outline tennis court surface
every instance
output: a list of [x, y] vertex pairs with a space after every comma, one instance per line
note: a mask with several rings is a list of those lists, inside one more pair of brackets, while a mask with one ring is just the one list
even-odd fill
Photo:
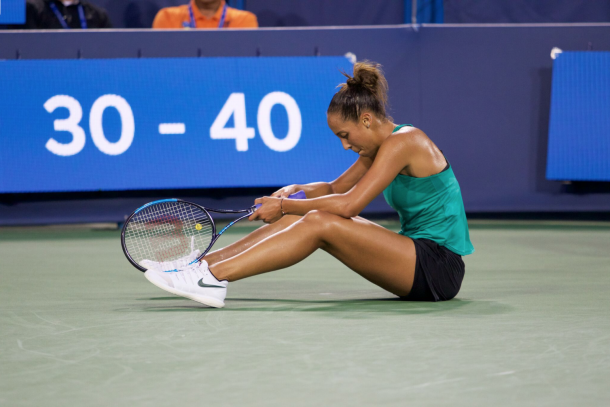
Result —
[[[357, 405], [514, 406], [606, 406], [610, 399], [610, 226], [601, 224], [473, 223], [470, 236], [478, 252], [466, 258], [466, 278], [457, 299], [442, 303], [402, 303], [358, 276], [322, 251], [292, 268], [230, 284], [225, 309], [210, 309], [183, 298], [170, 296], [151, 284], [123, 258], [118, 231], [67, 228], [0, 228], [0, 372], [0, 405], [87, 406], [201, 405], [208, 406], [353, 406]], [[233, 242], [252, 229], [237, 226], [220, 239], [219, 246]]]

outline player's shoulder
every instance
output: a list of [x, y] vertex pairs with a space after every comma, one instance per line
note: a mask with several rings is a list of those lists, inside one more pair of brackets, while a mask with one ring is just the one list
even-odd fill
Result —
[[406, 165], [416, 158], [425, 155], [430, 146], [430, 140], [422, 130], [411, 126], [405, 126], [386, 138], [382, 144], [379, 151], [383, 156], [390, 157], [394, 156], [399, 157], [405, 161]]
[[425, 143], [429, 140], [428, 136], [420, 129], [412, 126], [405, 126], [390, 135], [383, 143], [393, 147], [398, 147], [402, 146], [407, 148], [411, 148], [415, 145]]

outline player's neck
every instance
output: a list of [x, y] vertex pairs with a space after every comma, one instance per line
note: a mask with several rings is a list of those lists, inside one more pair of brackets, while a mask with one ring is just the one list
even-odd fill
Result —
[[378, 120], [374, 128], [375, 129], [373, 133], [375, 142], [377, 146], [375, 153], [369, 156], [373, 161], [375, 158], [378, 150], [381, 145], [392, 133], [396, 125], [392, 122], [388, 120], [387, 121], [383, 120], [376, 119], [374, 120]]
[[381, 125], [382, 127], [382, 134], [387, 135], [386, 137], [392, 134], [394, 130], [397, 125], [391, 121], [388, 120]]
[[212, 18], [216, 13], [222, 4], [222, 0], [195, 0], [195, 4], [203, 16], [207, 18]]
[[388, 121], [380, 121], [377, 128], [376, 134], [376, 138], [380, 146], [391, 134], [392, 134], [394, 129], [397, 126], [392, 121], [386, 120]]

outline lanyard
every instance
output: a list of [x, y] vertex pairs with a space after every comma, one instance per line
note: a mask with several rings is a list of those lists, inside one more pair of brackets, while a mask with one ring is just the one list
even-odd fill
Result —
[[[188, 24], [188, 28], [194, 29], [196, 28], [196, 24], [193, 11], [191, 4], [190, 3], [188, 8], [189, 12], [190, 20]], [[223, 9], [219, 23], [218, 28], [223, 28], [225, 20], [227, 9], [228, 8], [226, 2], [223, 7]]]
[[[63, 16], [59, 11], [57, 7], [53, 1], [52, 0], [49, 4], [52, 10], [61, 24], [64, 29], [70, 29], [70, 28], [67, 24]], [[78, 4], [78, 11], [82, 29], [87, 29], [87, 24], [82, 4]]]

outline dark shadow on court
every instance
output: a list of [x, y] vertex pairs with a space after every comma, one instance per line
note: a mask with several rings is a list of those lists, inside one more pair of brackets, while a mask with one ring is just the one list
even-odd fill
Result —
[[[429, 314], [438, 313], [451, 313], [456, 315], [477, 316], [505, 314], [512, 311], [512, 307], [498, 302], [466, 299], [455, 299], [443, 302], [416, 302], [404, 301], [394, 298], [340, 300], [313, 300], [232, 298], [226, 300], [227, 306], [220, 310], [212, 309], [204, 306], [192, 305], [186, 305], [147, 307], [139, 310], [145, 312], [206, 312], [210, 311], [217, 312], [300, 312], [319, 313], [331, 315], [337, 313], [351, 313], [351, 318], [367, 317], [367, 314], [405, 315]], [[183, 300], [178, 297], [156, 297], [141, 300], [166, 301], [164, 300]], [[130, 311], [139, 311], [134, 308]]]

